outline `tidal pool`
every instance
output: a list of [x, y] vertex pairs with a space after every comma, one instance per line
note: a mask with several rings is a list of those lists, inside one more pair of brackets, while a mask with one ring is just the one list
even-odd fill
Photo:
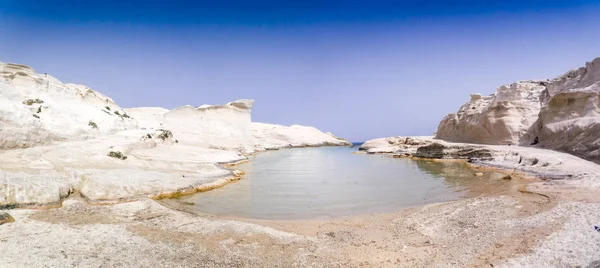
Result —
[[518, 180], [502, 181], [503, 174], [492, 172], [482, 172], [484, 176], [479, 176], [463, 162], [436, 162], [351, 153], [357, 148], [339, 147], [325, 147], [321, 148], [305, 148], [263, 152], [251, 157], [251, 161], [234, 167], [247, 173], [242, 179], [217, 189], [168, 201], [181, 204], [185, 210], [242, 218], [286, 220], [291, 219], [314, 219], [393, 211], [425, 204], [452, 200], [484, 194], [505, 192], [516, 186]]

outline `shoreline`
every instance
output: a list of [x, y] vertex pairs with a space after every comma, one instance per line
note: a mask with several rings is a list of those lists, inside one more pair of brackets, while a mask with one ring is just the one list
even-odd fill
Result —
[[[150, 264], [162, 262], [165, 266], [193, 264], [174, 260], [185, 258], [209, 267], [240, 266], [247, 267], [266, 266], [361, 267], [433, 267], [440, 266], [479, 267], [484, 266], [513, 267], [515, 262], [535, 266], [546, 264], [548, 247], [558, 253], [564, 254], [553, 241], [558, 238], [569, 243], [583, 243], [589, 247], [583, 257], [570, 263], [585, 264], [595, 260], [591, 252], [596, 249], [593, 236], [580, 236], [589, 229], [577, 223], [576, 227], [565, 228], [576, 222], [600, 217], [600, 200], [577, 200], [565, 195], [565, 191], [573, 196], [583, 188], [562, 188], [564, 179], [545, 180], [532, 175], [530, 168], [519, 169], [503, 158], [506, 151], [496, 149], [494, 157], [504, 159], [499, 162], [504, 168], [473, 163], [463, 159], [425, 159], [425, 161], [464, 162], [474, 171], [489, 170], [513, 176], [519, 180], [527, 180], [525, 184], [506, 193], [463, 198], [458, 200], [428, 204], [392, 211], [338, 217], [331, 219], [289, 220], [272, 220], [250, 219], [185, 211], [169, 205], [159, 199], [144, 198], [130, 202], [98, 206], [73, 198], [67, 198], [61, 208], [45, 210], [16, 209], [10, 212], [16, 221], [5, 225], [14, 235], [3, 234], [9, 240], [0, 249], [10, 252], [9, 244], [18, 249], [18, 237], [29, 234], [43, 226], [62, 226], [56, 235], [73, 232], [83, 236], [89, 226], [98, 226], [117, 240], [145, 239], [145, 245], [135, 246], [143, 251], [153, 248], [163, 248], [166, 242], [171, 249], [144, 256]], [[47, 239], [38, 236], [36, 244], [43, 245], [52, 251], [51, 245], [69, 238], [53, 236]], [[563, 174], [578, 167], [573, 164], [587, 164], [578, 160], [566, 159], [563, 164]], [[137, 258], [113, 253], [108, 257], [133, 265]], [[89, 253], [77, 257], [75, 248], [66, 247], [71, 258], [90, 257]], [[126, 243], [112, 246], [125, 252], [133, 249]], [[34, 257], [40, 264], [51, 260], [43, 255]], [[89, 239], [83, 245], [96, 245], [104, 240]], [[9, 265], [18, 259], [3, 257]], [[226, 163], [225, 168], [235, 167], [234, 163]], [[521, 152], [531, 148], [511, 148]], [[464, 247], [452, 247], [460, 242]], [[543, 153], [538, 161], [545, 161]], [[572, 174], [574, 178], [580, 178], [580, 174]], [[521, 179], [520, 173], [529, 174]], [[128, 232], [120, 233], [123, 227]]]
[[216, 178], [213, 181], [181, 188], [174, 190], [164, 190], [153, 193], [148, 193], [147, 195], [133, 196], [125, 198], [100, 200], [92, 200], [81, 195], [81, 193], [76, 189], [71, 188], [65, 196], [61, 196], [58, 201], [47, 203], [35, 203], [25, 204], [21, 203], [12, 205], [0, 206], [0, 210], [28, 209], [39, 210], [53, 209], [62, 207], [63, 202], [71, 198], [80, 198], [90, 205], [111, 205], [132, 202], [147, 198], [158, 200], [170, 198], [177, 198], [183, 196], [190, 195], [211, 190], [222, 187], [228, 184], [236, 181], [242, 179], [244, 172], [233, 168], [237, 165], [249, 162], [251, 160], [247, 157], [260, 153], [270, 151], [274, 151], [286, 149], [308, 148], [329, 147], [351, 146], [349, 145], [341, 145], [327, 144], [321, 146], [317, 145], [313, 146], [288, 146], [275, 149], [257, 151], [249, 155], [244, 155], [245, 159], [229, 162], [221, 162], [211, 163], [223, 169], [231, 172], [231, 175]]

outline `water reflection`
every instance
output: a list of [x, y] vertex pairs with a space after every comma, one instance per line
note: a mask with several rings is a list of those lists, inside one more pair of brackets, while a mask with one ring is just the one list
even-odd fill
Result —
[[[484, 170], [472, 171], [466, 162], [442, 162], [423, 160], [416, 160], [415, 162], [418, 167], [426, 173], [439, 178], [443, 178], [448, 186], [458, 191], [464, 192], [464, 195], [470, 197], [487, 194], [499, 194], [508, 192], [513, 189], [515, 189], [519, 186], [527, 182], [520, 180], [511, 180], [507, 181], [501, 179], [507, 174]], [[470, 170], [470, 172], [465, 172], [465, 170]], [[477, 173], [480, 173], [478, 177]]]
[[484, 172], [484, 176], [475, 176], [473, 171], [463, 163], [446, 163], [397, 159], [380, 156], [351, 154], [357, 148], [346, 148], [327, 147], [317, 148], [293, 149], [261, 153], [253, 157], [251, 161], [235, 167], [247, 172], [242, 180], [218, 189], [181, 198], [179, 202], [185, 203], [192, 202], [194, 206], [185, 206], [190, 210], [241, 217], [268, 219], [292, 219], [325, 218], [366, 213], [393, 211], [413, 206], [456, 199], [461, 197], [480, 194], [481, 185], [504, 191], [510, 187], [511, 182], [500, 180], [501, 175], [493, 172]]

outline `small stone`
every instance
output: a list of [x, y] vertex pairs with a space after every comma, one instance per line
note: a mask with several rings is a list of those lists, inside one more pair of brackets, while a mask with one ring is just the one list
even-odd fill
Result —
[[0, 225], [7, 223], [10, 223], [15, 221], [13, 217], [9, 214], [5, 212], [0, 212]]
[[484, 174], [480, 172], [478, 172], [474, 174], [476, 175], [474, 176], [483, 176]]
[[507, 175], [501, 178], [503, 180], [510, 180], [513, 178], [509, 175]]

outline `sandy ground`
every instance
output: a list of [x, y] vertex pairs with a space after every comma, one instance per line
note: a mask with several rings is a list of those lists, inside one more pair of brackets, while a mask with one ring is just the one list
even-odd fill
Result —
[[[564, 166], [546, 165], [549, 171], [562, 171], [574, 175], [569, 179], [533, 182], [508, 193], [486, 195], [450, 202], [428, 205], [385, 214], [377, 214], [317, 221], [265, 221], [236, 219], [186, 212], [183, 204], [166, 201], [159, 202], [149, 199], [108, 206], [92, 206], [75, 197], [67, 199], [61, 208], [42, 210], [14, 210], [8, 211], [16, 221], [0, 225], [0, 267], [7, 267], [584, 267], [600, 267], [600, 234], [592, 227], [600, 223], [600, 195], [596, 188], [582, 185], [596, 185], [594, 164], [552, 152], [542, 152], [540, 162], [547, 153]], [[540, 154], [527, 148], [510, 148], [510, 152], [496, 147], [499, 162], [510, 162], [515, 151], [521, 155]]]

